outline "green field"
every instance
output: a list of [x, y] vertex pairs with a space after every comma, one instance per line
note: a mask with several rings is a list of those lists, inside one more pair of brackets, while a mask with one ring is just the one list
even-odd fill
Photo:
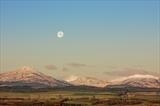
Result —
[[73, 91], [75, 92], [69, 91], [52, 91], [48, 92], [0, 92], [0, 106], [159, 106], [160, 104], [160, 95], [159, 95], [155, 92], [139, 92], [129, 93], [125, 95], [118, 95], [118, 93], [104, 92], [83, 92]]

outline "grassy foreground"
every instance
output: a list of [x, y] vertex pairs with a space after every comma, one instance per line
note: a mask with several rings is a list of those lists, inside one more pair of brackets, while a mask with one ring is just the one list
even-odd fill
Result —
[[119, 95], [118, 93], [104, 92], [91, 92], [65, 91], [60, 91], [40, 92], [6, 92], [2, 91], [4, 92], [0, 92], [0, 106], [160, 106], [160, 95], [159, 95], [155, 92], [139, 92], [129, 93], [125, 95]]

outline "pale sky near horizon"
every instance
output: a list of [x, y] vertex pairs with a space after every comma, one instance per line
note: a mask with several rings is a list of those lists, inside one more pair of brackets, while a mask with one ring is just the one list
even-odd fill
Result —
[[[72, 75], [85, 76], [91, 76], [104, 79], [113, 79], [118, 77], [131, 75], [134, 74], [152, 74], [157, 75], [160, 70], [159, 66], [160, 52], [160, 47], [159, 43], [160, 35], [160, 15], [160, 0], [120, 0], [122, 1], [114, 0], [72, 0], [21, 0], [0, 0], [0, 30], [1, 34], [0, 41], [0, 72], [11, 71], [23, 66], [28, 66], [33, 67], [42, 72], [57, 78], [64, 78]], [[64, 31], [64, 37], [59, 39], [56, 35], [58, 31]]]

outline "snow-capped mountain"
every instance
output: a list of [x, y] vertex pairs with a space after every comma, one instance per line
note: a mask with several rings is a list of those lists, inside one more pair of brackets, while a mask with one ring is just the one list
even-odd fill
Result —
[[84, 77], [72, 76], [68, 78], [64, 81], [58, 80], [50, 76], [48, 76], [32, 68], [24, 66], [24, 67], [18, 69], [10, 72], [2, 73], [0, 75], [0, 87], [21, 87], [26, 86], [24, 87], [37, 88], [52, 88], [63, 87], [72, 86], [74, 85], [78, 87], [80, 85], [96, 87], [102, 87], [100, 88], [107, 87], [111, 88], [116, 87], [131, 87], [150, 88], [160, 88], [160, 78], [150, 75], [134, 75], [117, 79], [111, 81], [101, 80], [96, 78], [90, 77]]
[[137, 74], [135, 75], [134, 75], [118, 79], [114, 80], [111, 81], [109, 85], [110, 87], [110, 85], [123, 86], [137, 87], [144, 88], [160, 88], [160, 78], [158, 77], [156, 77], [152, 75], [143, 75]]
[[100, 87], [104, 87], [109, 83], [106, 81], [91, 77], [84, 77], [72, 76], [68, 78], [67, 77], [66, 81], [74, 85], [84, 85], [89, 86]]
[[14, 71], [4, 73], [0, 74], [0, 87], [8, 86], [12, 87], [10, 86], [28, 86], [32, 88], [38, 88], [55, 87], [61, 87], [70, 86], [70, 84], [64, 81], [56, 80], [56, 79], [46, 75], [33, 69], [29, 67], [24, 66], [24, 67], [21, 68]]

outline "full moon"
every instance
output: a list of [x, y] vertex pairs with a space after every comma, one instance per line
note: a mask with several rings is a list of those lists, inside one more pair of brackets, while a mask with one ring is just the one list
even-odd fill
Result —
[[59, 31], [58, 33], [57, 31], [57, 36], [58, 38], [62, 38], [64, 36], [64, 32], [63, 31]]

